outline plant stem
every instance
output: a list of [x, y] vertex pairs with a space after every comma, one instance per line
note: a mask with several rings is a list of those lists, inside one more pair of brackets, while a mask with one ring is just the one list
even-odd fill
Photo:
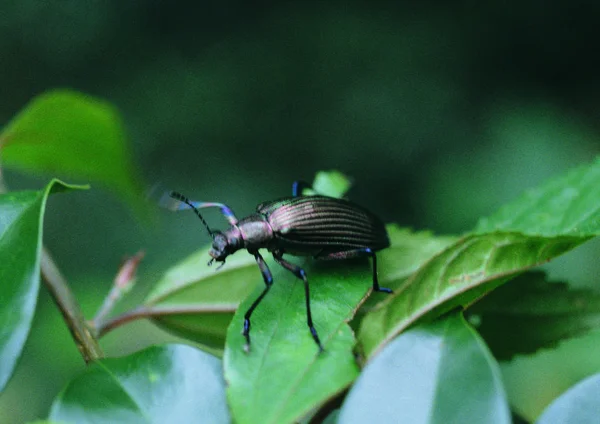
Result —
[[117, 328], [127, 323], [138, 319], [151, 318], [159, 316], [186, 314], [198, 314], [211, 312], [214, 313], [233, 313], [239, 304], [225, 304], [223, 305], [199, 306], [176, 306], [155, 308], [151, 306], [140, 306], [122, 314], [101, 324], [96, 330], [97, 337], [100, 338], [112, 330]]
[[104, 355], [97, 341], [86, 324], [85, 319], [79, 305], [68, 286], [66, 281], [60, 272], [47, 249], [43, 246], [41, 258], [41, 271], [45, 284], [62, 314], [81, 354], [86, 363], [102, 358]]
[[122, 296], [131, 289], [135, 281], [135, 275], [138, 267], [145, 254], [143, 251], [139, 251], [135, 256], [126, 259], [121, 266], [116, 276], [112, 287], [92, 321], [91, 324], [93, 330], [97, 332], [97, 329], [102, 327], [106, 317], [108, 316]]
[[96, 329], [97, 337], [101, 337], [110, 331], [120, 326], [132, 321], [139, 319], [148, 318], [152, 316], [151, 310], [143, 306], [139, 306], [116, 317], [107, 321], [101, 322]]

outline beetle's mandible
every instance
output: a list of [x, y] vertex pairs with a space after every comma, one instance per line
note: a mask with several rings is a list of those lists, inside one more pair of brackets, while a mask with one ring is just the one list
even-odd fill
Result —
[[[192, 209], [200, 219], [213, 240], [210, 256], [209, 266], [215, 261], [224, 264], [227, 257], [241, 249], [245, 249], [255, 258], [265, 283], [265, 288], [244, 315], [243, 334], [246, 340], [245, 351], [249, 351], [250, 341], [251, 315], [268, 292], [273, 283], [272, 274], [258, 249], [264, 248], [271, 252], [276, 262], [291, 272], [304, 283], [307, 319], [307, 323], [313, 338], [321, 352], [323, 347], [313, 323], [311, 312], [308, 280], [305, 271], [300, 267], [283, 259], [284, 254], [299, 256], [311, 256], [316, 259], [335, 260], [366, 256], [373, 258], [373, 291], [392, 293], [390, 289], [379, 286], [377, 276], [377, 264], [375, 252], [388, 247], [390, 243], [385, 226], [382, 221], [369, 211], [347, 200], [319, 195], [303, 196], [302, 191], [310, 186], [303, 182], [297, 182], [293, 184], [292, 196], [258, 205], [256, 213], [239, 220], [228, 206], [220, 203], [191, 201], [186, 197], [176, 192], [169, 192], [165, 199], [172, 198], [178, 201], [174, 203], [163, 199], [162, 204], [172, 210]], [[226, 231], [212, 231], [198, 209], [210, 207], [218, 207], [231, 225]]]

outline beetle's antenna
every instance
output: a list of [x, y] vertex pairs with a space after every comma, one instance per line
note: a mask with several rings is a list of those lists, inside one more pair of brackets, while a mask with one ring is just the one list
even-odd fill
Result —
[[213, 232], [201, 214], [198, 208], [185, 196], [172, 190], [169, 194], [170, 197], [175, 199], [188, 205], [192, 209], [194, 210], [195, 214], [199, 217], [203, 224], [206, 228], [210, 236], [214, 239], [214, 235]]
[[[221, 203], [192, 201], [181, 194], [176, 192], [165, 192], [160, 200], [159, 204], [163, 207], [173, 211], [176, 211], [190, 208], [195, 209], [196, 213], [199, 213], [198, 209], [213, 207], [219, 208], [221, 212], [231, 226], [237, 225], [238, 221], [233, 212], [227, 205]], [[172, 199], [178, 200], [175, 203]], [[205, 226], [207, 226], [205, 222]], [[212, 231], [210, 231], [211, 235]]]

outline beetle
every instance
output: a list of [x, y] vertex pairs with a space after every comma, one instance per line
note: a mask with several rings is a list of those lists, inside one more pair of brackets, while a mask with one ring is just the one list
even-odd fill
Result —
[[[303, 190], [311, 187], [303, 181], [293, 183], [292, 196], [258, 204], [255, 213], [238, 221], [231, 208], [221, 203], [192, 201], [178, 192], [170, 192], [164, 196], [160, 204], [172, 210], [192, 209], [202, 222], [213, 240], [209, 254], [211, 258], [208, 263], [221, 262], [219, 268], [224, 265], [227, 257], [239, 250], [244, 249], [254, 256], [265, 283], [265, 288], [245, 313], [242, 333], [246, 341], [244, 349], [248, 353], [250, 346], [251, 315], [272, 287], [273, 282], [272, 273], [258, 250], [264, 248], [271, 252], [276, 262], [302, 280], [304, 285], [307, 321], [310, 332], [321, 353], [324, 349], [312, 320], [308, 279], [305, 271], [299, 266], [289, 262], [283, 258], [284, 254], [299, 256], [311, 256], [319, 260], [338, 260], [359, 257], [372, 257], [373, 291], [392, 293], [389, 288], [380, 287], [378, 282], [376, 252], [390, 246], [390, 242], [384, 223], [371, 212], [347, 200], [321, 195], [302, 195]], [[224, 231], [213, 231], [201, 215], [200, 208], [218, 207], [231, 226]]]

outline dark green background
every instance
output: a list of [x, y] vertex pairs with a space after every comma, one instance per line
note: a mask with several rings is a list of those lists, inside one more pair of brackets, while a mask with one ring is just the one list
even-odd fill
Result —
[[[256, 203], [289, 194], [293, 179], [311, 180], [316, 170], [337, 168], [355, 179], [350, 196], [387, 220], [418, 229], [431, 229], [438, 233], [459, 233], [474, 227], [477, 217], [488, 214], [524, 190], [581, 163], [590, 162], [599, 152], [600, 65], [596, 62], [600, 5], [582, 1], [540, 2], [353, 1], [349, 2], [199, 1], [9, 0], [0, 4], [0, 126], [4, 124], [34, 96], [50, 88], [68, 87], [109, 100], [121, 111], [146, 186], [180, 190], [195, 199], [227, 202], [241, 216], [252, 211]], [[90, 191], [50, 199], [44, 239], [91, 316], [107, 290], [122, 257], [143, 248], [148, 253], [140, 271], [138, 289], [145, 293], [163, 270], [208, 240], [194, 217], [157, 211], [158, 220], [149, 226], [142, 223], [116, 199], [97, 187]], [[16, 375], [0, 398], [0, 422], [16, 422], [46, 415], [49, 403], [68, 378], [83, 366], [53, 305], [43, 291], [32, 335]], [[558, 261], [550, 274], [580, 286], [597, 284], [597, 242]], [[105, 349], [111, 355], [128, 353], [157, 339], [148, 325], [135, 324], [106, 338]], [[5, 171], [10, 189], [41, 188], [50, 176], [33, 177]], [[224, 222], [214, 212], [210, 222]], [[515, 375], [515, 363], [504, 368]]]

